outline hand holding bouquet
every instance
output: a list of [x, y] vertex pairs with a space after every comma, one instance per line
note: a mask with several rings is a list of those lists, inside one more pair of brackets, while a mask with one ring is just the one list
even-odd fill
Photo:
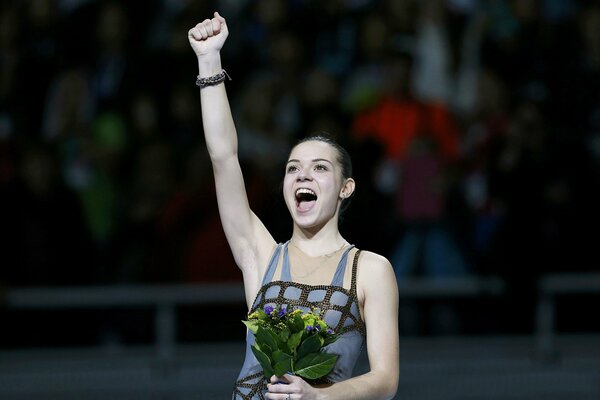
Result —
[[248, 316], [248, 320], [242, 321], [255, 336], [255, 342], [251, 347], [254, 354], [263, 369], [265, 377], [269, 378], [274, 375], [282, 376], [286, 373], [291, 373], [309, 380], [318, 379], [328, 374], [333, 368], [337, 360], [337, 355], [322, 352], [322, 348], [335, 341], [338, 337], [327, 325], [316, 310], [303, 312], [300, 308], [289, 311], [285, 306], [279, 307], [267, 306], [263, 309], [259, 309]]

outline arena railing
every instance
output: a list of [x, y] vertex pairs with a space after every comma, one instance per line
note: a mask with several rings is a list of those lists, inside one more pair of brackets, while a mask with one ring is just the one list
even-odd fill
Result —
[[600, 273], [557, 273], [555, 274], [548, 274], [541, 277], [538, 282], [538, 296], [536, 314], [536, 339], [536, 357], [543, 362], [552, 362], [556, 360], [558, 356], [558, 351], [556, 343], [556, 304], [558, 299], [565, 296], [592, 294], [596, 295], [600, 294]]
[[[21, 288], [9, 288], [5, 294], [4, 306], [13, 309], [107, 309], [130, 308], [142, 306], [150, 306], [154, 308], [155, 347], [156, 355], [161, 359], [168, 360], [174, 356], [177, 344], [176, 329], [176, 306], [223, 304], [245, 304], [244, 288], [240, 282], [227, 283], [180, 284], [166, 285], [121, 285], [99, 286]], [[504, 293], [504, 282], [499, 278], [464, 277], [433, 280], [425, 278], [402, 279], [399, 283], [400, 299], [413, 298], [417, 299], [430, 298], [457, 298], [464, 297], [495, 296]]]

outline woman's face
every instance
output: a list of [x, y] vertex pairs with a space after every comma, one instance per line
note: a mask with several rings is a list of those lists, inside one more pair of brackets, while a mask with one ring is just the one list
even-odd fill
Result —
[[313, 140], [301, 143], [292, 149], [287, 163], [283, 187], [283, 192], [286, 204], [295, 223], [302, 228], [309, 228], [321, 226], [337, 215], [338, 207], [342, 197], [342, 184], [341, 167], [337, 160], [337, 150], [325, 142]]

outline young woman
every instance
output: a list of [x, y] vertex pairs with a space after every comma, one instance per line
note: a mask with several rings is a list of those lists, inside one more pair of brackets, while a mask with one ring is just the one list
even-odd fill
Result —
[[[399, 375], [398, 300], [396, 281], [391, 265], [384, 257], [370, 252], [357, 250], [344, 239], [337, 228], [340, 210], [354, 192], [355, 183], [351, 176], [351, 164], [346, 151], [327, 137], [309, 137], [292, 148], [285, 171], [283, 195], [293, 221], [293, 235], [286, 244], [278, 244], [250, 208], [237, 155], [237, 137], [224, 85], [225, 74], [221, 66], [220, 51], [228, 35], [228, 29], [224, 18], [215, 12], [214, 18], [205, 20], [188, 31], [189, 41], [198, 58], [201, 106], [205, 139], [213, 167], [218, 205], [224, 231], [236, 262], [242, 272], [247, 303], [250, 312], [268, 305], [319, 307], [324, 313], [324, 319], [341, 337], [326, 350], [339, 355], [336, 365], [323, 385], [313, 386], [297, 376], [272, 377], [269, 383], [263, 376], [261, 367], [249, 349], [254, 340], [252, 333], [248, 332], [246, 359], [234, 388], [233, 399], [390, 399], [396, 394]], [[370, 372], [352, 378], [352, 370], [366, 339]]]

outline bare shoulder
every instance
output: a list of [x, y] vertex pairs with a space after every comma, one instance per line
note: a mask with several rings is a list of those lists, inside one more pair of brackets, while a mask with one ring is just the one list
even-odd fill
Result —
[[364, 250], [360, 252], [359, 267], [359, 272], [362, 268], [363, 272], [368, 271], [368, 274], [374, 273], [376, 274], [381, 273], [392, 272], [392, 266], [387, 258], [379, 254], [369, 251]]
[[387, 303], [391, 304], [396, 302], [398, 290], [394, 271], [391, 263], [387, 258], [379, 254], [368, 251], [362, 251], [359, 260], [357, 274], [357, 296], [364, 316], [367, 309], [363, 308], [367, 305], [366, 299], [371, 299], [368, 304], [376, 304], [380, 306]]
[[380, 285], [382, 281], [395, 280], [394, 272], [390, 261], [385, 257], [379, 254], [369, 251], [361, 251], [358, 265], [357, 276], [357, 283], [364, 288]]

